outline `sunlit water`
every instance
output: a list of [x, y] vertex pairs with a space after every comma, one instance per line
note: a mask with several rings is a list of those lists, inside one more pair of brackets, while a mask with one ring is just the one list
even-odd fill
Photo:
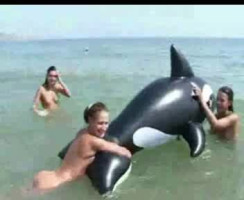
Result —
[[[157, 78], [170, 76], [170, 44], [173, 43], [185, 54], [191, 65], [195, 74], [206, 80], [212, 87], [215, 93], [220, 86], [225, 85], [231, 86], [235, 93], [235, 110], [242, 118], [244, 109], [243, 81], [244, 77], [244, 40], [238, 39], [153, 39], [94, 39], [72, 40], [58, 40], [27, 42], [0, 42], [0, 79], [1, 83], [0, 92], [0, 149], [0, 199], [6, 200], [25, 199], [59, 200], [94, 199], [103, 199], [92, 186], [90, 181], [87, 177], [64, 185], [57, 189], [42, 195], [30, 194], [27, 190], [31, 183], [33, 176], [41, 169], [53, 170], [61, 164], [57, 154], [75, 135], [80, 128], [84, 126], [83, 117], [83, 110], [89, 104], [96, 101], [104, 101], [108, 106], [111, 113], [111, 119], [115, 118], [136, 94], [149, 83]], [[116, 191], [109, 199], [129, 200], [136, 199], [162, 199], [166, 200], [185, 199], [200, 200], [213, 199], [217, 200], [244, 199], [244, 135], [240, 134], [237, 143], [220, 141], [215, 135], [208, 134], [208, 125], [205, 121], [204, 126], [206, 130], [206, 148], [200, 156], [194, 159], [190, 157], [188, 145], [184, 140], [174, 141], [152, 149], [146, 149], [135, 154], [132, 159], [133, 165], [131, 173], [128, 179], [120, 185]], [[31, 110], [34, 95], [38, 87], [44, 81], [46, 70], [51, 65], [55, 65], [61, 72], [64, 81], [72, 92], [72, 98], [61, 97], [60, 104], [61, 109], [49, 117], [43, 118], [35, 115]]]

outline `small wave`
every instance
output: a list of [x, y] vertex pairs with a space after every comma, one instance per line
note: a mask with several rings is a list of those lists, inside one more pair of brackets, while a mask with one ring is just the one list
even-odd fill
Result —
[[211, 176], [215, 173], [212, 171], [208, 171], [204, 173], [206, 174], [204, 175], [209, 176]]
[[211, 158], [211, 150], [210, 149], [206, 149], [202, 154], [201, 157], [203, 160], [207, 160]]
[[228, 59], [232, 57], [228, 55], [222, 55], [220, 54], [216, 55], [218, 54], [213, 54], [201, 55], [197, 55], [191, 54], [193, 55], [188, 55], [190, 59], [193, 58], [208, 59]]

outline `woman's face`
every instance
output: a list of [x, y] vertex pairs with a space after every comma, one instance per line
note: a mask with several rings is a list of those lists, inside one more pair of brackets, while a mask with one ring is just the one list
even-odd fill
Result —
[[109, 122], [109, 113], [106, 111], [102, 110], [102, 111], [97, 112], [93, 118], [89, 118], [89, 125], [91, 133], [98, 137], [104, 137], [105, 134], [108, 128]]
[[231, 101], [229, 101], [228, 96], [226, 93], [219, 91], [217, 97], [217, 112], [220, 113], [228, 111], [228, 110], [231, 105]]
[[57, 83], [58, 74], [56, 70], [53, 70], [49, 72], [47, 76], [48, 84], [53, 85], [55, 85], [56, 81]]

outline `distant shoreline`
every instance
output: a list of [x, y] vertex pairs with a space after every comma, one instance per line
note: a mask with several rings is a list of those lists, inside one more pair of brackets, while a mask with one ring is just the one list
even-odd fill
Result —
[[205, 39], [210, 40], [212, 39], [217, 40], [221, 40], [225, 39], [227, 40], [244, 39], [244, 37], [192, 37], [180, 36], [164, 37], [154, 36], [156, 37], [150, 36], [145, 37], [147, 36], [124, 37], [90, 37], [64, 38], [23, 38], [11, 35], [6, 35], [2, 36], [0, 33], [0, 42], [9, 42], [13, 41], [14, 42], [39, 41], [50, 41], [71, 40], [69, 41], [76, 40], [119, 40], [124, 39], [128, 40], [133, 39], [133, 40], [138, 39], [140, 40], [145, 39], [186, 39], [196, 39], [203, 40]]

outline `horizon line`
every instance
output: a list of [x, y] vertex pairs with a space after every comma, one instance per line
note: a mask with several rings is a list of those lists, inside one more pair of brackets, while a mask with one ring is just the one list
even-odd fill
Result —
[[0, 42], [3, 41], [17, 41], [21, 42], [28, 41], [41, 41], [60, 40], [73, 40], [92, 39], [171, 39], [169, 38], [176, 39], [244, 39], [244, 35], [243, 37], [239, 36], [240, 37], [228, 36], [221, 36], [223, 37], [217, 36], [108, 36], [110, 37], [104, 36], [92, 36], [90, 37], [76, 37], [64, 38], [66, 37], [60, 38], [2, 38], [2, 40], [0, 36]]

